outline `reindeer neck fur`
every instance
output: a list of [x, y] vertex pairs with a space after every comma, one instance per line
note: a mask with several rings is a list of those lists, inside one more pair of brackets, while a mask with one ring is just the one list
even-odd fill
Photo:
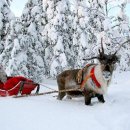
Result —
[[107, 89], [109, 85], [110, 81], [108, 81], [104, 80], [103, 76], [102, 75], [101, 65], [99, 64], [97, 65], [91, 66], [89, 69], [89, 74], [92, 68], [95, 66], [95, 70], [94, 73], [97, 80], [100, 84], [101, 86], [101, 88], [95, 87], [92, 88], [91, 84], [92, 80], [90, 80], [92, 79], [88, 80], [88, 85], [89, 89], [91, 89], [95, 91], [96, 93], [103, 94], [107, 92]]
[[108, 80], [104, 80], [103, 76], [101, 75], [103, 75], [101, 67], [101, 64], [97, 64], [99, 65], [95, 66], [95, 75], [98, 81], [100, 82], [101, 86], [107, 86], [108, 87], [110, 80], [106, 81]]

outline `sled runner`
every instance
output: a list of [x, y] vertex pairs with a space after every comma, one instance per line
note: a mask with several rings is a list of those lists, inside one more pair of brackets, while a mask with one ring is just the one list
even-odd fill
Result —
[[21, 76], [17, 76], [15, 77], [8, 77], [8, 80], [4, 83], [0, 82], [0, 96], [5, 97], [5, 96], [9, 96], [18, 95], [20, 93], [21, 95], [25, 95], [26, 93], [26, 95], [31, 94], [31, 90], [32, 92], [35, 88], [36, 89], [36, 93], [38, 93], [39, 89], [39, 84], [36, 83], [31, 80]]

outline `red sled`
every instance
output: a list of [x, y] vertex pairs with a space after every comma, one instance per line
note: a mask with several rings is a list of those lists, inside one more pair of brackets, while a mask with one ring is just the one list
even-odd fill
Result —
[[17, 76], [15, 77], [8, 77], [8, 80], [4, 83], [0, 82], [0, 96], [5, 97], [5, 96], [9, 96], [18, 95], [20, 93], [22, 95], [26, 95], [24, 94], [28, 95], [31, 94], [32, 91], [36, 88], [37, 88], [36, 91], [37, 94], [39, 90], [39, 84], [36, 83], [31, 80], [21, 76]]

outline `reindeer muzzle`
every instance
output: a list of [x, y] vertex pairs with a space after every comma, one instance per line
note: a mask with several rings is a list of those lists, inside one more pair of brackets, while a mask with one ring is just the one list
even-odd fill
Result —
[[108, 81], [109, 80], [111, 79], [112, 74], [108, 71], [103, 71], [103, 76], [104, 80]]

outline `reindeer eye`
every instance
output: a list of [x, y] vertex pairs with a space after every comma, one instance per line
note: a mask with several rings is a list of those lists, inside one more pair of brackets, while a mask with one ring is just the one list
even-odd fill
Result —
[[113, 64], [117, 63], [115, 62], [117, 61], [112, 61]]
[[106, 60], [101, 60], [101, 63], [104, 64], [106, 63]]

